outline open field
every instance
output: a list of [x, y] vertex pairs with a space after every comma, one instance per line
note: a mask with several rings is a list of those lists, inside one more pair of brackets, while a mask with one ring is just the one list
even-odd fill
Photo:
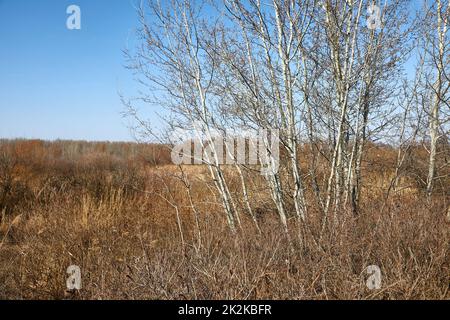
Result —
[[[364, 161], [365, 182], [358, 216], [349, 210], [338, 211], [332, 224], [321, 234], [320, 211], [310, 204], [308, 225], [299, 226], [294, 222], [290, 223], [291, 247], [279, 229], [279, 221], [268, 191], [258, 178], [247, 177], [251, 206], [261, 229], [259, 234], [243, 203], [236, 204], [241, 214], [241, 227], [234, 236], [228, 229], [219, 199], [204, 166], [184, 166], [182, 171], [170, 162], [170, 155], [162, 146], [150, 145], [73, 142], [5, 141], [0, 142], [1, 167], [0, 172], [0, 299], [310, 299], [449, 299], [450, 260], [449, 256], [450, 224], [446, 219], [449, 197], [449, 180], [440, 182], [430, 203], [426, 201], [424, 186], [419, 178], [403, 178], [396, 192], [386, 197], [395, 150], [385, 146], [371, 146]], [[70, 264], [80, 266], [82, 274], [82, 289], [77, 292], [66, 292], [67, 268]], [[368, 265], [378, 265], [382, 273], [381, 289], [370, 291], [366, 285]], [[231, 169], [225, 168], [232, 194], [241, 192], [239, 181]], [[416, 162], [410, 164], [418, 174], [426, 175], [426, 159], [422, 161], [419, 153]], [[306, 199], [312, 198], [308, 191]]]

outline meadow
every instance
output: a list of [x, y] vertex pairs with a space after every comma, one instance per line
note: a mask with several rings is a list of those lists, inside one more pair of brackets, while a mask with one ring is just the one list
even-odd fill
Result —
[[[260, 177], [245, 173], [252, 210], [258, 223], [259, 231], [249, 214], [245, 203], [237, 202], [242, 222], [236, 233], [231, 233], [226, 222], [218, 195], [206, 167], [199, 165], [185, 165], [181, 167], [171, 164], [169, 151], [164, 145], [148, 144], [69, 141], [0, 140], [0, 299], [449, 299], [450, 261], [449, 255], [450, 219], [448, 215], [450, 183], [448, 178], [436, 183], [432, 199], [427, 201], [426, 193], [427, 155], [413, 148], [411, 160], [404, 164], [412, 174], [401, 178], [395, 192], [389, 191], [397, 152], [394, 147], [371, 144], [363, 161], [364, 171], [360, 210], [356, 216], [350, 209], [339, 211], [326, 230], [321, 230], [320, 210], [314, 203], [312, 191], [307, 188], [305, 197], [308, 201], [308, 224], [297, 227], [294, 216], [288, 215], [291, 244], [280, 230], [280, 223], [268, 190]], [[67, 267], [76, 264], [81, 269], [82, 289], [74, 292], [66, 289]], [[381, 270], [381, 288], [372, 291], [366, 284], [368, 265], [378, 265]], [[238, 177], [232, 169], [224, 167], [231, 193], [238, 196], [242, 191]], [[309, 148], [304, 147], [299, 154], [300, 165]]]

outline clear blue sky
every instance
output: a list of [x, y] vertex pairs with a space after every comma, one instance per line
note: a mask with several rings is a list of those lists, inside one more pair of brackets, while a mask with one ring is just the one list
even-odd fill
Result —
[[[127, 46], [134, 47], [134, 31], [137, 25], [137, 17], [133, 4], [135, 0], [0, 0], [0, 138], [21, 138], [107, 140], [133, 140], [126, 122], [121, 115], [123, 108], [117, 91], [132, 91], [135, 84], [129, 71], [124, 68], [125, 61], [121, 50]], [[70, 4], [77, 4], [81, 9], [81, 30], [67, 30], [66, 23], [68, 16], [65, 11]]]
[[[138, 0], [0, 0], [0, 138], [19, 138], [105, 140], [123, 141], [133, 139], [126, 121], [121, 115], [123, 108], [117, 92], [122, 92], [127, 96], [132, 96], [136, 85], [129, 70], [124, 69], [125, 61], [121, 49], [135, 47], [134, 31], [139, 23], [134, 6]], [[67, 15], [66, 10], [71, 3], [81, 7], [81, 30], [67, 30], [66, 25]]]

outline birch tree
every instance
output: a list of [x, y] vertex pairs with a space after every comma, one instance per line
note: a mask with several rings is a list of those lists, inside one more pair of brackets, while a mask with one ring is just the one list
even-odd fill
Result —
[[[450, 45], [449, 19], [450, 13], [450, 1], [438, 0], [429, 4], [425, 2], [425, 8], [427, 12], [426, 18], [428, 23], [424, 35], [427, 40], [426, 50], [428, 55], [429, 71], [427, 78], [427, 86], [431, 93], [431, 104], [428, 110], [429, 122], [429, 155], [428, 172], [426, 184], [427, 197], [431, 197], [436, 176], [436, 167], [438, 152], [438, 144], [440, 139], [448, 135], [445, 129], [445, 125], [450, 120], [443, 118], [444, 114], [448, 115], [450, 97], [449, 93], [450, 85], [449, 71], [450, 53], [449, 49]], [[445, 108], [447, 112], [442, 113], [441, 108]]]
[[[207, 48], [205, 39], [213, 37], [217, 29], [217, 19], [207, 19], [203, 13], [207, 8], [207, 3], [199, 1], [194, 4], [187, 1], [178, 1], [174, 0], [166, 3], [158, 1], [149, 1], [142, 4], [139, 10], [140, 24], [139, 34], [142, 44], [134, 54], [130, 54], [130, 68], [136, 71], [139, 76], [139, 81], [148, 89], [148, 93], [142, 93], [141, 100], [148, 104], [163, 106], [172, 116], [167, 122], [173, 130], [187, 128], [193, 130], [197, 142], [205, 152], [201, 151], [201, 161], [205, 163], [218, 190], [230, 229], [235, 232], [239, 219], [221, 165], [220, 152], [215, 147], [214, 138], [215, 125], [214, 121], [217, 103], [217, 97], [211, 90], [217, 60]], [[188, 150], [178, 150], [187, 153], [191, 151], [189, 142]]]

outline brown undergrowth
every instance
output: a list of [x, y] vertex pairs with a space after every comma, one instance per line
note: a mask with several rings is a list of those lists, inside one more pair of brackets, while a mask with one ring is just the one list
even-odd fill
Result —
[[[1, 145], [0, 228], [0, 298], [7, 299], [323, 299], [448, 299], [450, 267], [449, 250], [449, 225], [445, 218], [448, 205], [446, 187], [441, 188], [431, 202], [427, 202], [420, 184], [413, 179], [403, 179], [404, 188], [386, 198], [385, 189], [390, 178], [394, 151], [382, 148], [371, 154], [372, 168], [367, 176], [360, 212], [357, 216], [346, 210], [339, 211], [321, 235], [321, 213], [315, 205], [308, 208], [308, 225], [297, 226], [291, 217], [290, 230], [293, 244], [291, 248], [282, 233], [268, 193], [257, 178], [250, 180], [251, 204], [262, 230], [259, 235], [242, 202], [237, 204], [241, 211], [242, 226], [234, 236], [226, 226], [219, 200], [205, 168], [201, 166], [184, 167], [190, 186], [190, 198], [177, 167], [169, 164], [168, 155], [161, 147], [79, 143], [83, 148], [73, 147], [74, 142], [3, 141]], [[82, 273], [82, 289], [73, 295], [65, 292], [68, 265], [79, 265]], [[368, 276], [366, 269], [370, 264], [379, 266], [382, 273], [381, 289], [369, 290], [365, 284]], [[237, 195], [240, 191], [238, 179], [229, 171], [230, 190]]]

